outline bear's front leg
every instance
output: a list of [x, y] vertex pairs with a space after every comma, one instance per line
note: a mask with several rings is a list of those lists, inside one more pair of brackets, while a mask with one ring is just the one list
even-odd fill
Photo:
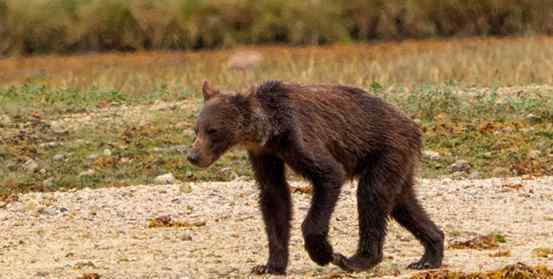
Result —
[[279, 158], [269, 155], [259, 155], [250, 153], [250, 161], [254, 170], [255, 176], [260, 188], [260, 206], [262, 213], [269, 244], [269, 257], [266, 264], [254, 266], [251, 273], [260, 274], [285, 274], [288, 262], [288, 247], [290, 235], [290, 222], [292, 213], [291, 206], [291, 199], [288, 185], [285, 178], [285, 171], [284, 162]]

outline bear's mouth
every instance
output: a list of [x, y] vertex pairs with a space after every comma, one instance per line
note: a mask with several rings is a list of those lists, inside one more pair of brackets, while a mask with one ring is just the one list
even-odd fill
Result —
[[196, 160], [190, 160], [190, 158], [188, 159], [191, 164], [199, 168], [204, 169], [209, 167], [221, 156], [219, 155], [213, 154], [215, 155], [207, 156], [201, 156]]

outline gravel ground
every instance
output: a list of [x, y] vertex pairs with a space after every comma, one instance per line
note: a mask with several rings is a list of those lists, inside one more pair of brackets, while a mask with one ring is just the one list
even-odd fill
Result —
[[[49, 193], [32, 193], [20, 195], [18, 201], [0, 205], [0, 278], [77, 278], [86, 273], [97, 273], [103, 278], [194, 278], [247, 277], [252, 265], [264, 263], [267, 254], [266, 239], [257, 205], [257, 191], [252, 181], [227, 182], [169, 185], [151, 185]], [[533, 253], [534, 248], [553, 247], [553, 177], [474, 180], [421, 180], [419, 184], [419, 196], [432, 217], [445, 231], [447, 242], [470, 239], [476, 236], [495, 232], [506, 236], [506, 241], [498, 249], [478, 251], [469, 249], [447, 250], [444, 263], [449, 269], [469, 272], [492, 270], [517, 262], [533, 265], [540, 263], [553, 267], [553, 258], [538, 258]], [[299, 227], [309, 205], [310, 194], [294, 193], [295, 218], [292, 231], [291, 252], [288, 278], [318, 277], [329, 278], [364, 278], [368, 276], [391, 277], [405, 277], [415, 274], [404, 267], [421, 256], [421, 247], [413, 237], [395, 223], [391, 221], [385, 249], [385, 261], [370, 273], [346, 274], [333, 266], [319, 267], [309, 260], [304, 250]], [[353, 253], [357, 239], [357, 223], [354, 185], [346, 185], [333, 218], [331, 232], [331, 240], [336, 250], [348, 254]], [[149, 219], [167, 215], [181, 223], [181, 227], [148, 227]], [[511, 250], [512, 255], [508, 257], [489, 257], [492, 253], [506, 249]], [[303, 182], [295, 182], [293, 186], [305, 186]]]

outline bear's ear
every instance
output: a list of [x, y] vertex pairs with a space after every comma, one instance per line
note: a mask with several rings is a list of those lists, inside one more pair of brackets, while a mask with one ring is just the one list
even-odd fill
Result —
[[214, 89], [210, 87], [208, 81], [206, 80], [203, 81], [202, 90], [204, 101], [205, 102], [206, 102], [210, 99], [219, 94], [219, 91]]

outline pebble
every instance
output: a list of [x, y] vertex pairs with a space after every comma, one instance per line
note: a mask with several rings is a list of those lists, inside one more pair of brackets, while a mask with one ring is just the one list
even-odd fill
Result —
[[96, 173], [95, 172], [93, 169], [89, 169], [85, 171], [84, 171], [79, 174], [79, 177], [88, 176], [92, 176]]
[[45, 180], [42, 183], [44, 187], [50, 188], [54, 186], [54, 180], [53, 178], [49, 178]]
[[468, 177], [470, 179], [477, 179], [481, 178], [481, 176], [480, 172], [476, 171], [473, 171], [473, 173], [472, 171]]
[[463, 171], [456, 171], [451, 174], [451, 178], [456, 179], [461, 179], [465, 177], [466, 173]]
[[179, 191], [182, 193], [190, 193], [192, 192], [192, 188], [189, 183], [184, 183], [179, 186]]
[[528, 152], [528, 157], [531, 159], [540, 159], [538, 158], [542, 157], [542, 152], [539, 150], [532, 150]]
[[52, 160], [56, 161], [60, 161], [64, 160], [66, 156], [64, 155], [66, 154], [57, 154], [53, 156]]
[[28, 159], [23, 165], [23, 168], [29, 172], [33, 172], [37, 170], [39, 167], [38, 163], [32, 159]]
[[9, 116], [5, 115], [0, 115], [0, 125], [7, 125], [11, 123], [12, 122]]
[[532, 113], [531, 113], [529, 114], [528, 114], [526, 118], [527, 118], [527, 119], [531, 124], [535, 124], [540, 122], [541, 121], [541, 117], [539, 117], [539, 116]]
[[181, 240], [184, 241], [191, 241], [192, 239], [192, 237], [189, 232], [184, 232], [180, 237]]
[[433, 161], [437, 161], [442, 159], [442, 157], [438, 152], [430, 150], [427, 150], [423, 151], [423, 157], [424, 159]]
[[39, 213], [51, 216], [57, 215], [60, 212], [55, 208], [48, 207], [46, 208], [41, 208], [39, 211]]
[[109, 149], [104, 149], [103, 154], [105, 156], [110, 156], [112, 155], [112, 151]]
[[464, 160], [457, 160], [457, 161], [449, 166], [450, 173], [451, 172], [453, 173], [458, 172], [468, 172], [471, 168], [471, 167], [468, 161]]
[[90, 161], [93, 161], [97, 159], [98, 157], [98, 155], [96, 154], [92, 154], [88, 156], [87, 157], [86, 159]]
[[168, 173], [156, 177], [153, 181], [156, 184], [174, 184], [176, 181], [176, 179], [172, 173]]

